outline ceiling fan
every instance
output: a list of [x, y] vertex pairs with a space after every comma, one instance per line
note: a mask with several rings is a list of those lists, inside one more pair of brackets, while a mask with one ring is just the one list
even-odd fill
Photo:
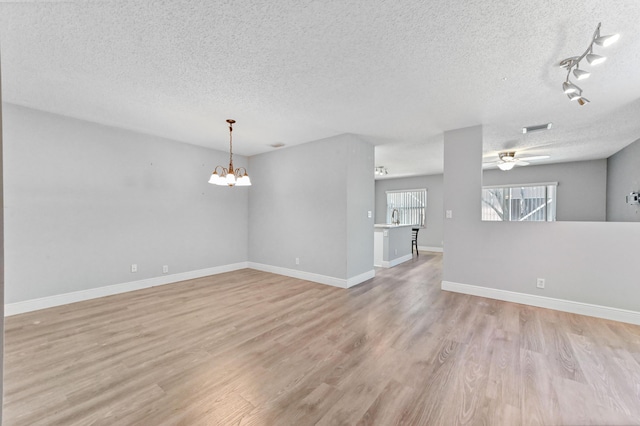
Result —
[[493, 162], [483, 163], [484, 166], [489, 167], [496, 166], [502, 170], [507, 171], [512, 169], [516, 166], [528, 166], [530, 161], [535, 161], [550, 158], [548, 155], [544, 155], [527, 157], [516, 157], [516, 151], [505, 151], [498, 154], [499, 159], [497, 162]]

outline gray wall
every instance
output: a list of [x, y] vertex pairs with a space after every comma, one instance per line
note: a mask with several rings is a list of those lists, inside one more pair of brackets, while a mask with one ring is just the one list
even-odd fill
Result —
[[[5, 195], [6, 299], [9, 303], [160, 276], [164, 265], [169, 265], [169, 273], [177, 273], [247, 261], [248, 256], [248, 188], [219, 187], [206, 183], [213, 168], [228, 161], [228, 154], [156, 137], [5, 104]], [[246, 159], [236, 156], [238, 166], [246, 165]], [[132, 263], [138, 264], [138, 273], [129, 272]]]
[[[637, 264], [637, 255], [640, 251], [640, 226], [636, 223], [586, 222], [520, 222], [481, 222], [479, 208], [482, 179], [482, 130], [480, 126], [446, 132], [444, 136], [444, 197], [445, 209], [453, 209], [453, 219], [445, 219], [445, 248], [443, 280], [456, 283], [467, 284], [636, 311], [640, 311], [640, 294], [637, 269], [630, 266]], [[536, 288], [536, 277], [546, 278], [546, 288], [542, 290]]]
[[[249, 242], [249, 260], [253, 262], [344, 279], [373, 268], [373, 219], [366, 218], [367, 210], [373, 210], [373, 147], [352, 135], [338, 136], [254, 156], [248, 159], [253, 185], [250, 189]], [[300, 259], [300, 265], [295, 265], [295, 257]]]
[[557, 193], [557, 209], [556, 216], [558, 221], [606, 221], [607, 164], [606, 159], [596, 160], [521, 167], [516, 167], [510, 171], [492, 170], [484, 170], [483, 175], [483, 186], [548, 182], [558, 182]]
[[[373, 240], [374, 234], [373, 229], [375, 197], [375, 183], [371, 171], [375, 168], [374, 156], [374, 147], [369, 143], [352, 136], [347, 145], [348, 152], [347, 167], [347, 277], [350, 278], [372, 270], [373, 260]], [[368, 211], [372, 214], [372, 218], [368, 218]]]
[[390, 179], [380, 179], [375, 181], [375, 201], [376, 205], [375, 216], [375, 223], [386, 223], [386, 191], [395, 190], [427, 188], [426, 228], [420, 230], [418, 234], [418, 246], [442, 248], [443, 244], [443, 174]]
[[640, 138], [633, 143], [629, 145], [612, 156], [608, 158], [607, 189], [607, 221], [640, 221], [640, 205], [627, 205], [625, 197], [632, 192], [640, 192]]
[[4, 232], [4, 221], [3, 217], [4, 209], [4, 200], [3, 191], [4, 187], [3, 178], [3, 132], [2, 121], [3, 121], [1, 84], [2, 80], [0, 71], [0, 204], [2, 207], [0, 210], [0, 425], [2, 424], [3, 380], [3, 364], [4, 342]]

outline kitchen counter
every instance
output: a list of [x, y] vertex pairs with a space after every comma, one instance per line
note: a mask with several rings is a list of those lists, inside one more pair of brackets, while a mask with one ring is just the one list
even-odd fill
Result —
[[411, 237], [412, 239], [411, 229], [419, 225], [374, 224], [374, 266], [389, 268], [412, 259], [411, 246]]
[[380, 228], [384, 229], [397, 228], [409, 227], [413, 228], [414, 227], [418, 227], [418, 225], [406, 225], [386, 224], [374, 224], [374, 228]]

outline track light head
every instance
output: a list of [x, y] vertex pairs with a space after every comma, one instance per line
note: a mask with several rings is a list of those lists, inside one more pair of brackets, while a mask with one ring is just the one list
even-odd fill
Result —
[[581, 98], [581, 97], [582, 96], [577, 93], [569, 93], [568, 96], [571, 101], [575, 101]]
[[591, 102], [587, 99], [580, 96], [578, 100], [577, 98], [578, 105], [579, 104], [582, 106], [587, 104]]
[[600, 64], [606, 61], [607, 58], [603, 56], [590, 53], [586, 55], [586, 59], [589, 64], [593, 66]]
[[590, 72], [585, 71], [578, 68], [574, 69], [573, 73], [577, 80], [582, 80], [586, 79], [590, 77]]
[[594, 42], [598, 45], [604, 47], [606, 47], [616, 42], [620, 38], [620, 34], [613, 34], [611, 35], [601, 36], [594, 39]]
[[582, 91], [580, 88], [569, 81], [565, 81], [562, 86], [565, 94], [576, 93], [578, 93]]

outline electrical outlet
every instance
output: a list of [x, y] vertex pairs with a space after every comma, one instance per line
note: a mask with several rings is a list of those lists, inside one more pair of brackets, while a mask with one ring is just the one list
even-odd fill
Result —
[[295, 264], [298, 265], [300, 264], [300, 260], [297, 256], [295, 259]]
[[169, 272], [169, 268], [168, 265], [164, 265], [162, 268], [162, 272], [164, 273], [168, 273]]
[[132, 264], [131, 267], [131, 271], [132, 273], [136, 273], [138, 271], [138, 267], [137, 264]]
[[545, 287], [545, 279], [543, 278], [537, 278], [537, 282], [536, 284], [537, 288], [544, 289]]

